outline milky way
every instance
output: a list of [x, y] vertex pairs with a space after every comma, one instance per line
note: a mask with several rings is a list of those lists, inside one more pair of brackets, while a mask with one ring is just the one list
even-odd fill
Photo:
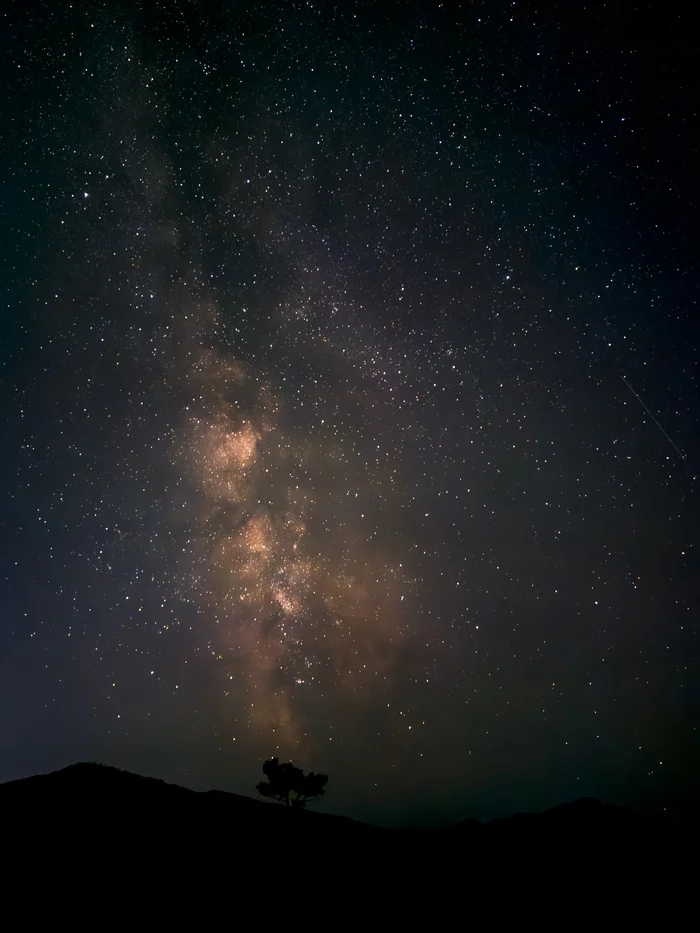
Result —
[[[182, 456], [203, 499], [192, 556], [194, 589], [203, 590], [219, 629], [213, 641], [233, 663], [230, 679], [237, 678], [236, 658], [242, 658], [249, 677], [251, 720], [296, 737], [302, 725], [296, 722], [293, 697], [302, 690], [350, 689], [356, 694], [378, 677], [386, 678], [407, 624], [401, 603], [411, 591], [400, 565], [374, 549], [361, 527], [370, 516], [358, 512], [356, 485], [365, 486], [371, 473], [379, 499], [395, 477], [383, 464], [368, 464], [357, 459], [349, 466], [343, 445], [348, 443], [341, 404], [334, 423], [324, 430], [326, 420], [313, 410], [313, 423], [295, 427], [285, 410], [283, 386], [274, 387], [232, 358], [202, 350], [189, 374], [196, 403], [185, 427]], [[334, 502], [343, 483], [347, 505]], [[305, 398], [317, 410], [313, 392]]]
[[696, 258], [686, 234], [696, 223], [694, 59], [673, 23], [632, 21], [623, 11], [482, 4], [228, 3], [107, 4], [14, 4], [5, 26], [2, 185], [6, 286], [0, 347], [5, 438], [1, 468], [0, 708], [6, 779], [90, 758], [194, 786], [253, 793], [262, 760], [274, 754], [331, 776], [322, 807], [379, 821], [458, 819], [546, 806], [584, 794], [669, 806], [684, 793], [697, 740], [697, 387]]

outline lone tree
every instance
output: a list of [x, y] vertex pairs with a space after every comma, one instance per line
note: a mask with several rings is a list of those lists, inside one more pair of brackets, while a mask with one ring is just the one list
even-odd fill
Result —
[[260, 782], [256, 787], [261, 795], [284, 802], [288, 806], [305, 807], [307, 801], [324, 795], [328, 779], [327, 775], [311, 772], [305, 776], [302, 769], [295, 766], [290, 762], [280, 764], [276, 757], [265, 762], [262, 769], [269, 782]]

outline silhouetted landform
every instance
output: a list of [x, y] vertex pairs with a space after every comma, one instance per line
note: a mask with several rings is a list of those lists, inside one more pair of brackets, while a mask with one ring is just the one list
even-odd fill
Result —
[[469, 820], [452, 826], [433, 829], [385, 829], [342, 817], [274, 804], [222, 791], [199, 792], [104, 765], [80, 763], [52, 773], [34, 776], [0, 785], [0, 816], [5, 834], [15, 828], [23, 832], [69, 828], [73, 835], [97, 832], [106, 839], [124, 836], [166, 842], [170, 839], [201, 838], [223, 832], [238, 837], [345, 839], [351, 834], [377, 842], [397, 840], [408, 847], [413, 840], [423, 852], [426, 846], [452, 850], [454, 843], [464, 850], [484, 852], [494, 844], [500, 853], [548, 848], [584, 851], [593, 848], [600, 853], [603, 846], [658, 854], [690, 838], [692, 832], [661, 818], [641, 815], [588, 797], [538, 814], [522, 814], [485, 823]]
[[61, 770], [0, 785], [0, 827], [3, 845], [3, 879], [6, 904], [16, 900], [30, 920], [42, 909], [57, 917], [56, 904], [63, 902], [73, 920], [110, 925], [115, 909], [129, 912], [128, 928], [142, 929], [145, 909], [161, 922], [172, 914], [175, 930], [185, 926], [186, 910], [195, 911], [188, 923], [199, 926], [208, 915], [225, 924], [282, 917], [287, 924], [323, 922], [346, 928], [353, 910], [369, 928], [382, 916], [390, 924], [407, 923], [407, 929], [434, 929], [437, 918], [493, 924], [506, 916], [541, 919], [543, 910], [555, 910], [558, 926], [576, 926], [582, 910], [595, 911], [597, 922], [629, 922], [634, 915], [650, 926], [652, 900], [661, 901], [665, 920], [670, 906], [683, 918], [681, 906], [695, 891], [694, 831], [587, 798], [540, 813], [482, 823], [470, 820], [439, 829], [387, 829], [298, 807], [218, 791], [198, 792], [103, 765], [77, 764]]
[[207, 885], [214, 873], [252, 874], [254, 884], [267, 877], [268, 862], [291, 881], [300, 870], [341, 888], [359, 872], [374, 880], [362, 896], [373, 897], [371, 885], [381, 885], [386, 892], [406, 884], [412, 875], [425, 891], [443, 888], [495, 890], [505, 877], [522, 879], [528, 871], [534, 879], [544, 872], [564, 885], [577, 878], [596, 877], [596, 884], [612, 885], [623, 900], [639, 887], [640, 876], [651, 871], [657, 879], [665, 874], [676, 885], [691, 868], [684, 853], [694, 851], [694, 830], [592, 799], [581, 799], [538, 814], [522, 814], [486, 823], [473, 820], [435, 829], [387, 829], [354, 820], [215, 790], [200, 792], [103, 765], [86, 763], [0, 785], [0, 826], [5, 850], [14, 853], [14, 865], [43, 866], [53, 874], [59, 870], [106, 878], [109, 872], [124, 871], [165, 884], [175, 866], [192, 876], [199, 872]]
[[316, 813], [293, 807], [286, 807], [227, 792], [214, 790], [200, 792], [101, 764], [77, 763], [59, 771], [0, 784], [0, 814], [5, 828], [14, 823], [20, 826], [36, 823], [47, 825], [68, 821], [71, 826], [89, 831], [92, 824], [118, 832], [156, 830], [161, 839], [171, 831], [173, 835], [204, 833], [213, 825], [230, 827], [238, 834], [284, 832], [322, 834], [373, 830], [377, 828], [343, 817]]

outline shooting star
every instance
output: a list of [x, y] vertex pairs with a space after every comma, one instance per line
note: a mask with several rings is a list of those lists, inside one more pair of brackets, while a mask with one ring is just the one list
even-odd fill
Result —
[[674, 442], [666, 431], [639, 395], [633, 388], [623, 374], [621, 377], [626, 386], [639, 402], [652, 420], [656, 425], [677, 453], [683, 461], [687, 458]]

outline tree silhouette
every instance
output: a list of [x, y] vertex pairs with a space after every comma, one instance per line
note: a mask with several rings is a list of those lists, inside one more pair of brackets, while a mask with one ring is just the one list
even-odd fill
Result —
[[290, 762], [280, 764], [276, 757], [265, 762], [262, 769], [269, 783], [262, 782], [256, 786], [257, 791], [263, 796], [284, 802], [288, 806], [305, 807], [307, 801], [324, 795], [328, 777], [322, 774], [311, 773], [304, 775], [303, 770], [295, 766]]

